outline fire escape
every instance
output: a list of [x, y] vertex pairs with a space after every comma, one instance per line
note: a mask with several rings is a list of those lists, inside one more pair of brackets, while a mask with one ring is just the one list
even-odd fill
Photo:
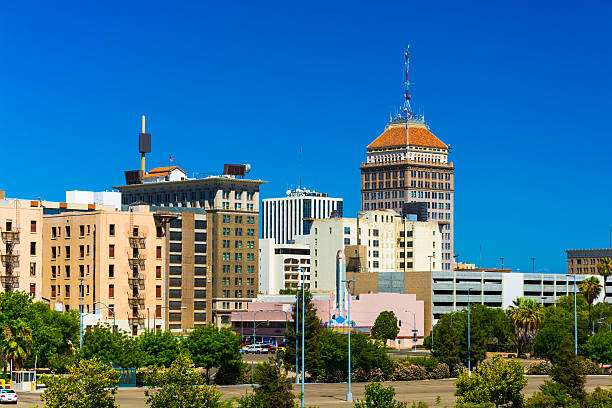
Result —
[[129, 241], [132, 252], [128, 258], [129, 265], [131, 270], [130, 275], [128, 275], [128, 282], [130, 290], [128, 294], [128, 302], [131, 309], [131, 313], [128, 318], [130, 326], [139, 325], [141, 328], [144, 327], [146, 317], [144, 313], [145, 307], [145, 277], [144, 273], [146, 256], [144, 252], [145, 246], [145, 236], [138, 231], [138, 227], [133, 226], [133, 215], [130, 215], [130, 232]]
[[5, 253], [0, 255], [1, 261], [5, 271], [0, 271], [0, 281], [6, 291], [10, 291], [19, 287], [19, 273], [15, 270], [19, 265], [19, 256], [18, 252], [15, 248], [15, 245], [19, 243], [19, 229], [12, 226], [11, 222], [6, 224], [6, 230], [1, 231], [2, 240], [5, 245]]

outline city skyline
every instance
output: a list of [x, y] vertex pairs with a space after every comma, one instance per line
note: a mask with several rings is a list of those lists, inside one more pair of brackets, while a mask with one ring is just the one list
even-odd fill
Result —
[[[0, 69], [7, 81], [0, 87], [5, 98], [0, 111], [0, 133], [4, 135], [14, 175], [3, 182], [8, 197], [62, 200], [66, 189], [104, 190], [121, 183], [124, 171], [140, 167], [136, 142], [143, 113], [153, 140], [147, 168], [166, 165], [170, 156], [188, 172], [218, 172], [223, 162], [252, 163], [251, 177], [270, 181], [262, 190], [262, 198], [282, 197], [286, 189], [297, 186], [300, 175], [304, 186], [344, 199], [344, 216], [355, 217], [359, 207], [359, 166], [366, 158], [366, 146], [378, 135], [402, 103], [402, 50], [410, 43], [412, 52], [413, 108], [424, 113], [433, 133], [454, 147], [449, 159], [456, 164], [455, 252], [461, 261], [479, 262], [481, 245], [483, 266], [494, 267], [502, 256], [507, 266], [529, 273], [535, 256], [535, 271], [566, 272], [565, 248], [606, 248], [612, 212], [608, 204], [612, 194], [605, 186], [611, 126], [606, 110], [611, 80], [604, 74], [610, 68], [609, 35], [601, 9], [536, 6], [525, 16], [519, 7], [507, 10], [490, 5], [467, 9], [448, 3], [443, 10], [396, 5], [393, 13], [356, 4], [347, 15], [340, 5], [320, 15], [313, 9], [233, 10], [193, 4], [167, 11], [157, 6], [125, 8], [113, 16], [67, 6], [54, 10], [41, 6], [32, 11], [19, 5], [4, 6], [0, 35], [8, 40], [1, 47], [9, 63]], [[236, 24], [227, 28], [214, 20], [226, 21], [231, 14]], [[141, 27], [134, 27], [135, 16], [142, 12]], [[33, 27], [18, 25], [18, 21], [30, 21]], [[27, 160], [20, 159], [19, 152], [27, 152]], [[423, 18], [405, 17], [408, 11]]]

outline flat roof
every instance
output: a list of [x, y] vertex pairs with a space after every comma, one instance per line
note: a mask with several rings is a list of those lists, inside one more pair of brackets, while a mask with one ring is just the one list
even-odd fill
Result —
[[216, 183], [239, 184], [245, 184], [258, 185], [267, 183], [267, 181], [246, 179], [241, 179], [219, 176], [213, 176], [200, 179], [191, 179], [176, 181], [149, 182], [140, 184], [134, 184], [119, 186], [114, 186], [113, 188], [123, 192], [124, 191], [132, 191], [168, 188], [187, 186], [212, 184]]

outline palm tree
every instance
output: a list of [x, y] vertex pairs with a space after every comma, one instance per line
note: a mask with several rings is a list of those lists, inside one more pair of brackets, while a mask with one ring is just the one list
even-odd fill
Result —
[[533, 345], [538, 328], [543, 318], [543, 306], [534, 299], [520, 297], [515, 300], [508, 310], [508, 313], [513, 323], [517, 344], [517, 355], [522, 354], [524, 345]]
[[601, 260], [600, 261], [597, 266], [598, 274], [603, 277], [603, 285], [604, 299], [604, 303], [606, 300], [607, 295], [606, 288], [606, 279], [612, 275], [612, 260], [608, 258], [605, 258]]
[[589, 325], [593, 331], [591, 312], [591, 307], [594, 301], [597, 299], [601, 292], [602, 288], [598, 278], [594, 276], [587, 278], [580, 283], [580, 289], [584, 296], [588, 304], [589, 320]]
[[6, 360], [13, 360], [16, 369], [22, 368], [25, 360], [31, 355], [33, 347], [33, 342], [30, 328], [22, 320], [18, 320], [4, 327], [3, 333], [4, 337], [0, 346], [2, 352]]

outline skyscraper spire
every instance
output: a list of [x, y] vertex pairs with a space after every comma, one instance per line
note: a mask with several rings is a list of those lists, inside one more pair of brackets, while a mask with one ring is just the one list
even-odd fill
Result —
[[404, 81], [404, 102], [402, 110], [404, 115], [406, 119], [411, 118], [413, 115], [412, 109], [410, 103], [411, 95], [410, 97], [409, 88], [410, 84], [409, 79], [409, 44], [405, 50], [404, 61], [404, 72], [405, 76]]

